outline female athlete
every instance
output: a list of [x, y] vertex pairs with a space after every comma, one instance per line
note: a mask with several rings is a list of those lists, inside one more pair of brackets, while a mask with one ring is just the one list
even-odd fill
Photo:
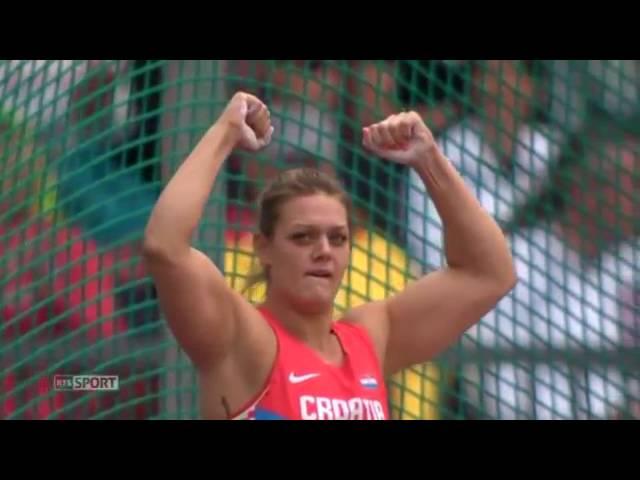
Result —
[[205, 419], [389, 419], [384, 378], [404, 368], [431, 360], [484, 315], [515, 285], [516, 278], [509, 248], [500, 229], [469, 191], [460, 176], [440, 151], [429, 129], [415, 112], [401, 113], [363, 129], [363, 146], [372, 153], [416, 170], [443, 220], [446, 245], [447, 266], [416, 281], [388, 300], [368, 303], [351, 310], [336, 322], [333, 316], [334, 299], [350, 257], [350, 201], [336, 180], [315, 170], [302, 169], [285, 171], [263, 193], [254, 247], [267, 283], [266, 301], [257, 308], [229, 286], [216, 266], [190, 243], [219, 170], [234, 148], [257, 151], [269, 144], [273, 133], [268, 108], [255, 96], [238, 92], [170, 180], [157, 202], [146, 226], [143, 251], [147, 268], [156, 284], [159, 300], [171, 330], [197, 370], [201, 389], [201, 416]]

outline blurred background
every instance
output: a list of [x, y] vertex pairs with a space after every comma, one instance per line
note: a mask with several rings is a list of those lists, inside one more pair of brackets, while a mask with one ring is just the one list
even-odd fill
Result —
[[[512, 246], [519, 279], [518, 286], [454, 346], [428, 364], [416, 366], [388, 379], [394, 419], [640, 419], [640, 62], [621, 60], [403, 60], [393, 61], [227, 60], [223, 61], [95, 60], [0, 60], [0, 419], [189, 419], [198, 417], [197, 383], [193, 369], [165, 327], [151, 281], [140, 262], [139, 248], [144, 226], [160, 190], [237, 89], [252, 92], [268, 102], [276, 128], [273, 144], [259, 155], [233, 154], [216, 184], [197, 235], [197, 246], [213, 258], [234, 288], [241, 289], [252, 265], [251, 236], [258, 191], [280, 169], [303, 165], [315, 166], [340, 177], [358, 207], [351, 264], [336, 302], [336, 314], [365, 301], [384, 299], [417, 277], [444, 264], [441, 221], [418, 178], [409, 171], [365, 154], [360, 145], [360, 128], [406, 108], [418, 111], [486, 209], [500, 222]], [[118, 392], [70, 392], [53, 389], [55, 374], [119, 374]]]

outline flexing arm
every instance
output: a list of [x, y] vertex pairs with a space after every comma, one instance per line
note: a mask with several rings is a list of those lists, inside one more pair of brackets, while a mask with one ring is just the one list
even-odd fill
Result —
[[499, 227], [469, 190], [461, 177], [437, 146], [429, 130], [415, 112], [397, 115], [364, 130], [364, 143], [366, 147], [383, 157], [415, 168], [441, 217], [444, 227], [445, 249], [447, 264], [442, 270], [429, 274], [408, 286], [404, 291], [385, 302], [368, 305], [365, 318], [371, 318], [369, 327], [384, 356], [386, 373], [391, 373], [415, 364], [425, 362], [454, 342], [461, 334], [479, 320], [515, 285], [516, 277], [508, 244]]
[[145, 231], [143, 249], [145, 262], [157, 288], [160, 303], [169, 325], [178, 341], [197, 366], [205, 368], [223, 357], [232, 344], [236, 326], [234, 322], [238, 300], [214, 264], [202, 253], [191, 247], [191, 238], [198, 224], [222, 163], [235, 147], [257, 150], [269, 143], [272, 131], [266, 106], [253, 96], [241, 93], [235, 95], [219, 119], [206, 133], [164, 189], [152, 212]]

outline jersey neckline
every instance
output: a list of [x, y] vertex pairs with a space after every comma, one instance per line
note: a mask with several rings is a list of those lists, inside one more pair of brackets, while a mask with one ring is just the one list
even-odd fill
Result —
[[332, 322], [330, 331], [336, 338], [343, 355], [342, 362], [339, 364], [335, 364], [327, 360], [317, 351], [291, 333], [276, 317], [267, 307], [261, 305], [258, 308], [259, 312], [262, 313], [273, 326], [272, 328], [276, 328], [281, 331], [284, 335], [292, 341], [308, 350], [320, 362], [328, 367], [333, 368], [338, 370], [343, 369], [348, 365], [350, 355], [345, 343], [339, 331], [335, 328], [335, 324], [342, 320], [336, 320]]

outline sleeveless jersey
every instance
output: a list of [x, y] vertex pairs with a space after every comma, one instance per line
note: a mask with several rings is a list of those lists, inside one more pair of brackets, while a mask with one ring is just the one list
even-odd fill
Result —
[[344, 322], [334, 322], [332, 330], [341, 344], [344, 354], [342, 366], [336, 366], [328, 363], [317, 353], [285, 330], [266, 309], [260, 308], [261, 313], [275, 333], [278, 345], [276, 358], [270, 375], [262, 392], [233, 419], [257, 420], [385, 420], [389, 418], [386, 389], [378, 357], [367, 331], [361, 326]]

